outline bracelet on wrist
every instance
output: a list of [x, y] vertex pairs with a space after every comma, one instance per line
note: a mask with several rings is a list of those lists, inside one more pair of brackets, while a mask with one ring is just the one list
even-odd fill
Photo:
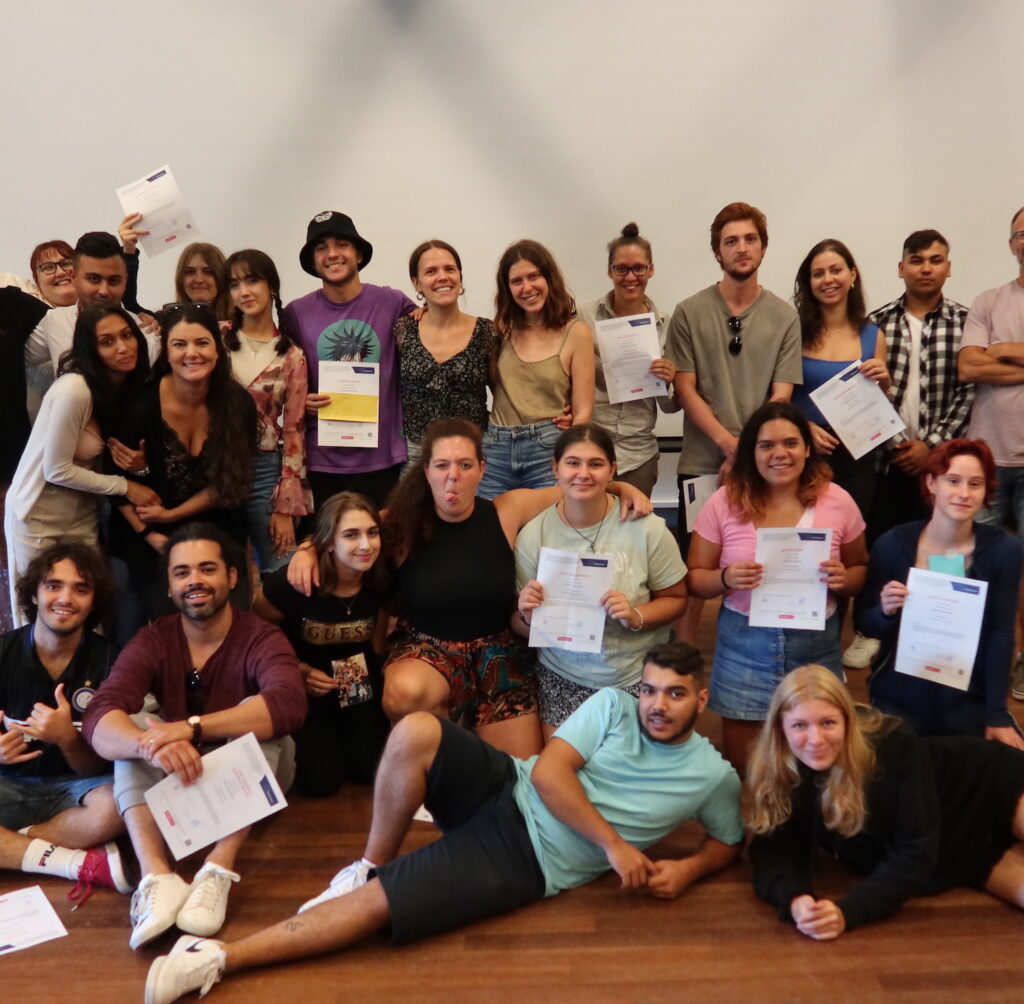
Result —
[[630, 627], [629, 630], [633, 632], [638, 632], [644, 629], [644, 618], [642, 612], [636, 607], [632, 607], [633, 611], [636, 613], [640, 620], [640, 624], [636, 627]]
[[724, 592], [728, 592], [730, 588], [727, 582], [726, 577], [726, 571], [728, 566], [726, 566], [721, 569], [720, 574], [721, 582]]

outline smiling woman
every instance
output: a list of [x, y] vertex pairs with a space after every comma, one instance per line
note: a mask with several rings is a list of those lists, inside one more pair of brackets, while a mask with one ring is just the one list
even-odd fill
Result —
[[[559, 433], [559, 424], [581, 424], [590, 421], [594, 395], [594, 349], [588, 326], [577, 320], [574, 300], [551, 253], [536, 241], [522, 239], [506, 249], [498, 265], [495, 326], [501, 338], [492, 367], [493, 408], [484, 442], [487, 469], [479, 494], [489, 499], [511, 489], [543, 487], [552, 484], [550, 454]], [[567, 406], [572, 415], [565, 416]]]
[[612, 685], [637, 696], [643, 667], [642, 656], [650, 647], [668, 641], [670, 624], [684, 612], [687, 592], [683, 581], [686, 571], [673, 535], [660, 517], [650, 516], [636, 522], [619, 522], [616, 505], [607, 490], [615, 475], [615, 450], [609, 433], [597, 425], [576, 425], [561, 434], [555, 444], [553, 471], [563, 499], [544, 511], [524, 527], [516, 543], [516, 578], [519, 591], [516, 630], [527, 636], [537, 609], [544, 603], [544, 589], [537, 577], [541, 549], [547, 547], [569, 552], [611, 555], [612, 570], [609, 589], [601, 598], [605, 616], [600, 652], [592, 653], [550, 647], [540, 648], [538, 672], [540, 713], [545, 739], [596, 689]]
[[[1024, 553], [1020, 540], [1001, 528], [978, 521], [982, 507], [990, 501], [995, 489], [996, 471], [992, 453], [985, 441], [960, 439], [934, 447], [926, 459], [923, 486], [932, 507], [931, 519], [902, 525], [882, 535], [872, 548], [867, 585], [856, 619], [859, 630], [883, 642], [870, 683], [871, 701], [888, 713], [898, 714], [922, 734], [984, 735], [1024, 749], [1024, 740], [1006, 703], [1014, 646], [1014, 626]], [[988, 583], [978, 648], [966, 692], [894, 671], [895, 654], [910, 569], [934, 567]]]
[[[211, 308], [196, 303], [163, 313], [161, 352], [154, 366], [154, 380], [127, 405], [119, 419], [111, 448], [114, 461], [124, 471], [133, 471], [161, 497], [160, 505], [122, 505], [112, 514], [109, 547], [120, 563], [117, 636], [127, 642], [148, 619], [167, 610], [167, 599], [157, 567], [168, 536], [176, 527], [200, 514], [244, 547], [247, 537], [243, 504], [248, 492], [257, 432], [256, 408], [251, 398], [231, 376], [230, 364]], [[248, 606], [248, 575], [243, 571], [233, 598], [238, 605]]]
[[[814, 450], [808, 420], [790, 403], [767, 403], [755, 412], [740, 433], [735, 462], [723, 485], [707, 502], [698, 516], [689, 551], [687, 585], [692, 593], [703, 598], [723, 597], [717, 628], [709, 707], [723, 717], [724, 753], [742, 775], [748, 747], [764, 717], [775, 688], [787, 672], [807, 662], [820, 663], [842, 678], [836, 596], [855, 596], [863, 588], [867, 557], [864, 539], [864, 521], [850, 495], [831, 481], [830, 471]], [[765, 567], [756, 560], [758, 529], [767, 527], [831, 528], [831, 556], [820, 564], [821, 579], [828, 585], [827, 617], [823, 631], [750, 626], [751, 590], [761, 583]]]
[[150, 372], [147, 345], [132, 317], [120, 305], [102, 304], [84, 309], [76, 323], [71, 351], [61, 362], [58, 378], [47, 392], [7, 496], [4, 527], [7, 544], [14, 619], [23, 624], [13, 593], [17, 579], [31, 559], [47, 547], [61, 541], [77, 540], [97, 546], [97, 495], [126, 496], [131, 504], [152, 504], [160, 501], [156, 491], [124, 476], [98, 473], [100, 457], [120, 408], [138, 393]]

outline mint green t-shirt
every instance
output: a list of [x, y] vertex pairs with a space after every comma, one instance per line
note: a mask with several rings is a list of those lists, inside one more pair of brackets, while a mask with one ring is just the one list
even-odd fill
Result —
[[[586, 760], [577, 776], [587, 796], [598, 811], [626, 841], [642, 851], [693, 818], [702, 824], [708, 836], [730, 846], [741, 842], [744, 832], [739, 805], [740, 783], [735, 771], [703, 736], [694, 733], [683, 744], [671, 745], [653, 742], [640, 728], [637, 699], [615, 688], [606, 688], [591, 696], [554, 734], [569, 744]], [[536, 758], [514, 761], [519, 775], [513, 794], [526, 823], [533, 847], [545, 879], [547, 897], [590, 881], [610, 868], [603, 850], [552, 815], [530, 781]]]

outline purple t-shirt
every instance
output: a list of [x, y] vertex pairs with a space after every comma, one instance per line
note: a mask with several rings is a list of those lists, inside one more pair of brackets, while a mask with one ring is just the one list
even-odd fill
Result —
[[378, 444], [375, 448], [318, 446], [317, 421], [316, 416], [307, 417], [307, 442], [308, 468], [313, 471], [332, 473], [363, 473], [387, 468], [407, 460], [406, 444], [403, 436], [398, 364], [392, 330], [397, 320], [414, 309], [414, 304], [398, 290], [364, 283], [359, 295], [344, 304], [332, 303], [320, 289], [291, 302], [285, 311], [288, 322], [307, 358], [309, 392], [316, 393], [319, 386], [318, 362], [322, 360], [344, 359], [380, 363], [380, 384]]

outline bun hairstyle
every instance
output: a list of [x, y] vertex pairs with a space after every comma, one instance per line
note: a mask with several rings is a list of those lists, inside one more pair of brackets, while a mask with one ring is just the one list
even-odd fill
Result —
[[644, 251], [649, 263], [653, 263], [653, 257], [650, 242], [640, 236], [638, 225], [634, 222], [630, 222], [623, 227], [619, 236], [615, 238], [607, 245], [608, 257], [608, 266], [611, 267], [615, 253], [619, 248], [631, 246], [638, 246]]

